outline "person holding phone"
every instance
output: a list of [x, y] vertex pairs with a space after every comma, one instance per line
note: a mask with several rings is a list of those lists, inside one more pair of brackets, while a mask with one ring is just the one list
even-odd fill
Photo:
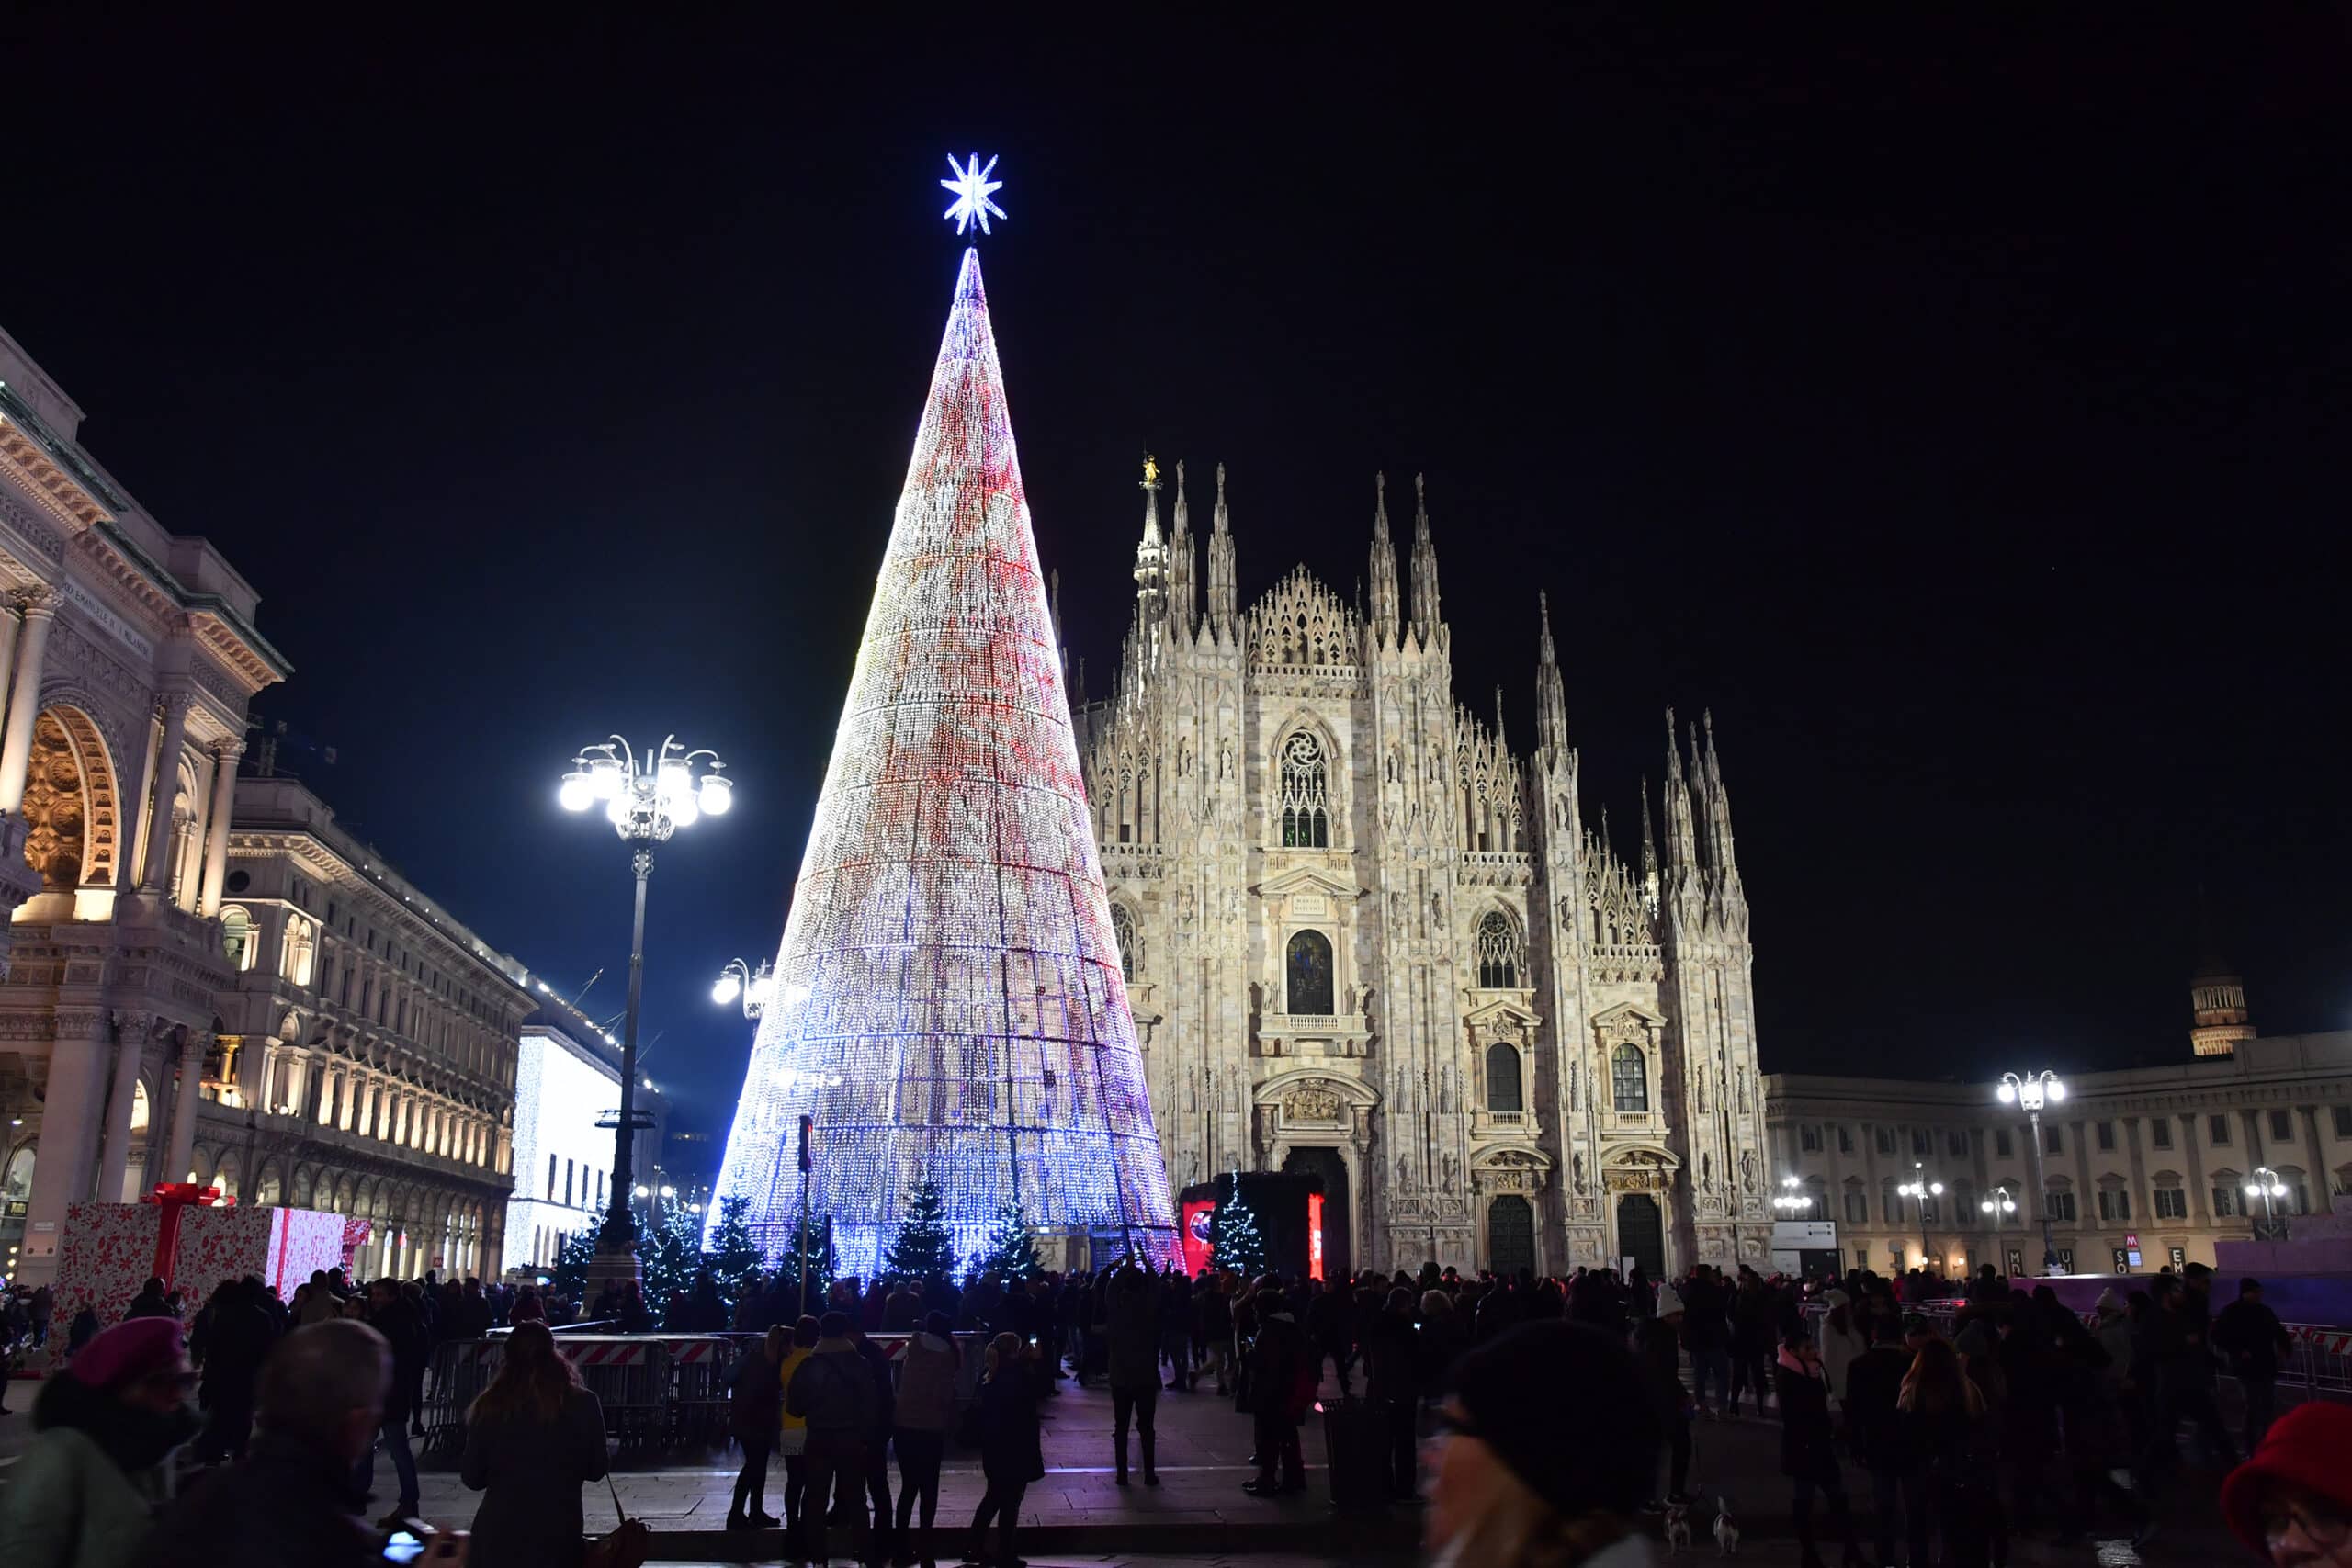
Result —
[[[390, 1350], [378, 1332], [358, 1321], [332, 1319], [298, 1329], [278, 1341], [262, 1368], [256, 1397], [257, 1433], [243, 1461], [210, 1472], [163, 1513], [130, 1562], [141, 1568], [377, 1568], [387, 1561], [413, 1562], [417, 1568], [466, 1568], [468, 1538], [412, 1524], [388, 1534], [364, 1518], [368, 1500], [356, 1484], [356, 1467], [380, 1430], [392, 1369]], [[0, 1559], [14, 1568], [19, 1558], [0, 1551]]]

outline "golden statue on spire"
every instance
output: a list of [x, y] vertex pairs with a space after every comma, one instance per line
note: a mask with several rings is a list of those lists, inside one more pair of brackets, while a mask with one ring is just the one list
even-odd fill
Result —
[[1156, 489], [1159, 470], [1155, 457], [1147, 453], [1143, 460], [1143, 488]]

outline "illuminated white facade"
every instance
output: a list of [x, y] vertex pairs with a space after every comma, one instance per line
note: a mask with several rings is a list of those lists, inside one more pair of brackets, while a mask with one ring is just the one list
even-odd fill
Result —
[[1407, 574], [1377, 490], [1363, 602], [1351, 605], [1300, 566], [1247, 605], [1220, 466], [1202, 578], [1180, 463], [1170, 530], [1162, 531], [1159, 470], [1147, 465], [1135, 614], [1110, 697], [1077, 705], [1080, 747], [1117, 940], [1170, 1183], [1180, 1189], [1230, 1168], [1285, 1168], [1322, 1177], [1337, 1267], [1416, 1268], [1419, 1262], [1557, 1272], [1633, 1256], [1657, 1270], [1766, 1260], [1771, 1220], [1752, 998], [1748, 916], [1711, 724], [1668, 728], [1654, 838], [1645, 793], [1638, 840], [1588, 810], [1568, 732], [1568, 683], [1581, 673], [1574, 626], [1558, 659], [1547, 615], [1536, 623], [1535, 747], [1525, 753], [1457, 700], [1430, 524], [1418, 500]]
[[565, 1237], [600, 1224], [610, 1192], [615, 1136], [609, 1128], [598, 1129], [597, 1118], [618, 1105], [618, 1053], [592, 1024], [559, 1000], [543, 997], [540, 1012], [523, 1025], [516, 1067], [514, 1119], [514, 1195], [508, 1205], [504, 1266], [509, 1272], [541, 1269], [552, 1264]]

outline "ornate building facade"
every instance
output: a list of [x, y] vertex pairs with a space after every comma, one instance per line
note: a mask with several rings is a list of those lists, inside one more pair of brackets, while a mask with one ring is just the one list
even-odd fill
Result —
[[246, 1201], [291, 1202], [379, 1219], [365, 1267], [429, 1259], [496, 1261], [516, 1026], [528, 1002], [421, 894], [383, 882], [381, 862], [330, 827], [324, 807], [290, 807], [292, 783], [239, 780], [250, 698], [290, 671], [254, 625], [258, 595], [209, 542], [167, 532], [77, 442], [83, 412], [7, 335], [0, 335], [0, 1274], [35, 1283], [52, 1276], [68, 1204], [134, 1197], [161, 1179], [214, 1179]]
[[1328, 1256], [1337, 1267], [1449, 1265], [1544, 1271], [1634, 1257], [1651, 1270], [1767, 1258], [1771, 1213], [1752, 1010], [1748, 919], [1711, 724], [1668, 733], [1657, 840], [1645, 789], [1639, 850], [1626, 855], [1587, 816], [1547, 611], [1537, 627], [1535, 748], [1514, 753], [1501, 725], [1476, 717], [1456, 697], [1431, 530], [1419, 483], [1408, 570], [1401, 574], [1382, 486], [1375, 492], [1365, 605], [1352, 608], [1301, 566], [1245, 610], [1221, 465], [1202, 573], [1181, 463], [1165, 532], [1159, 470], [1148, 463], [1134, 615], [1110, 697], [1075, 706], [1101, 854], [1171, 1185], [1181, 1188], [1232, 1168], [1290, 1169], [1324, 1177]]

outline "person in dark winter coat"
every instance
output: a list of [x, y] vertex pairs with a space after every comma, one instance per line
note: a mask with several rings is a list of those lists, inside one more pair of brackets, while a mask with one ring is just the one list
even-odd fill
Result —
[[1781, 1420], [1781, 1470], [1792, 1482], [1794, 1524], [1804, 1568], [1821, 1568], [1813, 1519], [1814, 1500], [1817, 1491], [1828, 1503], [1832, 1521], [1843, 1537], [1847, 1568], [1863, 1563], [1838, 1466], [1826, 1378], [1819, 1354], [1809, 1334], [1799, 1328], [1785, 1337], [1774, 1370], [1774, 1392]]
[[2211, 1325], [2211, 1342], [2225, 1357], [2245, 1399], [2245, 1441], [2249, 1452], [2258, 1446], [2275, 1415], [2276, 1384], [2280, 1359], [2291, 1353], [2294, 1345], [2273, 1311], [2263, 1304], [2260, 1280], [2249, 1278], [2240, 1280], [2238, 1299], [2224, 1308]]
[[1319, 1363], [1281, 1290], [1279, 1280], [1271, 1276], [1260, 1280], [1256, 1302], [1257, 1327], [1249, 1359], [1248, 1382], [1260, 1473], [1243, 1490], [1261, 1496], [1305, 1491], [1304, 1466], [1298, 1428], [1311, 1397]]
[[607, 1474], [607, 1452], [603, 1412], [596, 1397], [581, 1385], [576, 1371], [559, 1352], [544, 1325], [524, 1325], [505, 1338], [502, 1368], [470, 1406], [459, 1475], [465, 1486], [486, 1494], [472, 1521], [471, 1568], [502, 1568], [510, 1563], [579, 1568], [585, 1551], [582, 1487]]
[[251, 1431], [256, 1385], [264, 1361], [278, 1337], [275, 1322], [260, 1304], [260, 1281], [247, 1279], [226, 1283], [209, 1308], [202, 1368], [201, 1398], [208, 1414], [207, 1427], [195, 1446], [198, 1458], [213, 1461], [243, 1457]]
[[[910, 1337], [901, 1359], [894, 1416], [893, 1442], [901, 1480], [895, 1525], [899, 1563], [918, 1559], [925, 1568], [933, 1568], [933, 1533], [937, 1507], [940, 1472], [946, 1439], [956, 1422], [961, 1355], [952, 1337], [952, 1321], [943, 1310], [928, 1314], [921, 1331]], [[920, 1535], [910, 1534], [910, 1527], [919, 1522]]]
[[1155, 1412], [1159, 1387], [1159, 1359], [1161, 1317], [1159, 1283], [1150, 1272], [1125, 1262], [1112, 1272], [1106, 1314], [1110, 1382], [1114, 1404], [1115, 1481], [1122, 1487], [1129, 1483], [1127, 1436], [1131, 1417], [1139, 1431], [1146, 1485], [1157, 1487]]
[[1641, 1321], [1635, 1335], [1637, 1358], [1645, 1373], [1667, 1442], [1668, 1460], [1668, 1485], [1662, 1501], [1665, 1505], [1686, 1505], [1690, 1501], [1686, 1487], [1691, 1454], [1692, 1397], [1681, 1381], [1679, 1348], [1687, 1305], [1671, 1285], [1659, 1285], [1653, 1301], [1654, 1315]]
[[774, 1529], [783, 1521], [763, 1512], [764, 1490], [769, 1461], [775, 1448], [782, 1409], [783, 1387], [779, 1377], [782, 1361], [790, 1346], [790, 1330], [771, 1326], [762, 1341], [748, 1346], [730, 1378], [729, 1431], [742, 1450], [743, 1462], [736, 1481], [725, 1526], [727, 1529]]
[[[1021, 1562], [1017, 1549], [1019, 1513], [1027, 1485], [1045, 1477], [1035, 1388], [1023, 1339], [1012, 1333], [999, 1333], [988, 1349], [978, 1415], [986, 1491], [973, 1519], [973, 1542], [966, 1561], [1012, 1568]], [[1000, 1524], [1000, 1551], [991, 1559], [986, 1549], [988, 1526], [993, 1518]]]
[[[279, 1338], [261, 1372], [256, 1397], [258, 1428], [245, 1461], [209, 1472], [159, 1517], [132, 1562], [136, 1568], [266, 1568], [300, 1563], [305, 1568], [382, 1568], [384, 1534], [363, 1517], [367, 1498], [356, 1484], [357, 1463], [382, 1427], [382, 1404], [391, 1373], [391, 1354], [380, 1337], [366, 1324], [345, 1318], [302, 1328]], [[456, 1537], [428, 1533], [416, 1568], [449, 1568], [465, 1544]], [[477, 1547], [469, 1561], [482, 1568], [511, 1559], [486, 1558]]]
[[1388, 1291], [1384, 1306], [1364, 1318], [1359, 1346], [1365, 1374], [1367, 1403], [1382, 1421], [1386, 1438], [1387, 1471], [1384, 1479], [1388, 1494], [1400, 1499], [1413, 1496], [1417, 1488], [1416, 1423], [1419, 1387], [1413, 1292], [1400, 1285]]
[[786, 1412], [806, 1421], [807, 1495], [804, 1532], [809, 1559], [826, 1561], [827, 1495], [833, 1498], [831, 1506], [848, 1514], [860, 1557], [865, 1556], [868, 1539], [865, 1493], [868, 1438], [874, 1427], [876, 1401], [874, 1379], [851, 1334], [853, 1322], [843, 1311], [831, 1310], [820, 1320], [820, 1336], [810, 1355], [796, 1369], [784, 1394]]
[[[398, 1282], [388, 1278], [375, 1280], [369, 1289], [369, 1322], [386, 1340], [393, 1356], [393, 1379], [385, 1399], [381, 1443], [394, 1466], [400, 1494], [393, 1508], [378, 1522], [390, 1530], [416, 1517], [421, 1508], [417, 1473], [407, 1434], [413, 1392], [420, 1381], [430, 1350], [424, 1325], [414, 1308], [403, 1299]], [[364, 1483], [373, 1485], [372, 1450], [363, 1475]]]
[[1840, 1400], [1845, 1415], [1849, 1447], [1871, 1478], [1878, 1562], [1894, 1563], [1899, 1511], [1912, 1522], [1913, 1561], [1926, 1564], [1923, 1527], [1925, 1511], [1917, 1472], [1897, 1409], [1897, 1399], [1914, 1357], [1901, 1346], [1900, 1322], [1875, 1317], [1867, 1324], [1871, 1344], [1845, 1365], [1845, 1385]]

